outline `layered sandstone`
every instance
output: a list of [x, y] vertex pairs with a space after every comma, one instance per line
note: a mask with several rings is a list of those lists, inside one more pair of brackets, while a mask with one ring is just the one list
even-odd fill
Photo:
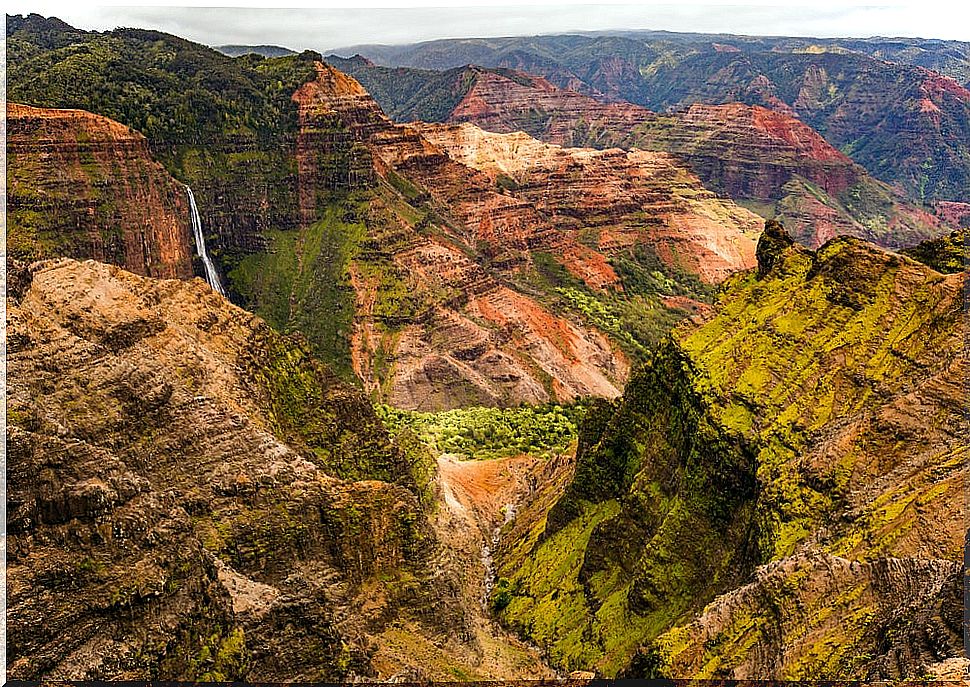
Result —
[[448, 121], [474, 123], [489, 131], [505, 133], [522, 131], [547, 142], [570, 146], [641, 148], [675, 155], [710, 188], [758, 210], [761, 214], [783, 220], [798, 240], [814, 248], [836, 235], [851, 235], [891, 247], [911, 245], [946, 232], [952, 223], [906, 200], [902, 194], [870, 176], [865, 169], [831, 146], [823, 137], [788, 111], [735, 103], [720, 105], [692, 104], [683, 111], [661, 115], [629, 103], [604, 103], [579, 93], [555, 87], [542, 78], [523, 73], [468, 68], [472, 84], [448, 116]]
[[142, 135], [115, 121], [80, 110], [50, 109], [7, 103], [8, 251], [14, 257], [32, 259], [62, 255], [112, 262], [139, 274], [170, 278], [190, 278], [193, 273], [189, 210], [185, 189], [150, 155], [148, 143]]
[[[514, 270], [528, 261], [531, 249], [544, 248], [566, 255], [568, 244], [529, 202], [501, 194], [487, 176], [453, 160], [414, 129], [392, 124], [354, 80], [320, 63], [317, 81], [304, 87], [295, 97], [300, 102], [301, 130], [312, 133], [321, 117], [330, 117], [336, 133], [316, 149], [316, 154], [328, 154], [350, 140], [370, 157], [372, 174], [386, 184], [371, 192], [368, 214], [372, 219], [365, 242], [373, 247], [348, 264], [355, 296], [352, 353], [354, 368], [369, 390], [402, 407], [429, 409], [476, 403], [490, 405], [570, 399], [587, 395], [615, 396], [629, 369], [626, 359], [602, 333], [549, 312], [546, 307], [497, 280], [496, 271]], [[419, 319], [406, 318], [390, 326], [375, 310], [382, 286], [379, 271], [402, 281], [423, 312]], [[597, 285], [617, 280], [602, 256], [586, 247], [575, 246], [573, 270]], [[437, 232], [427, 233], [402, 214], [401, 202], [387, 194], [397, 184], [420, 216], [438, 207], [444, 216]], [[468, 252], [471, 245], [492, 263], [487, 270]], [[390, 358], [390, 373], [376, 369], [375, 357]]]
[[752, 213], [706, 190], [698, 179], [668, 154], [637, 150], [564, 148], [543, 143], [523, 134], [493, 134], [468, 123], [460, 126], [424, 125], [421, 133], [460, 161], [489, 175], [493, 180], [512, 179], [515, 195], [527, 199], [559, 229], [593, 237], [597, 249], [610, 257], [642, 244], [650, 245], [668, 266], [699, 275], [705, 280], [718, 283], [731, 273], [754, 265], [754, 240], [762, 225]]

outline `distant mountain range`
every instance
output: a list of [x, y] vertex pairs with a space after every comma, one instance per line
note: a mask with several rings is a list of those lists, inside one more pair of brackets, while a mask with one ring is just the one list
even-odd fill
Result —
[[446, 70], [471, 64], [492, 68], [513, 68], [546, 78], [556, 86], [572, 89], [603, 101], [625, 101], [659, 111], [681, 110], [695, 103], [720, 104], [735, 102], [764, 106], [799, 118], [880, 180], [899, 185], [916, 200], [967, 200], [970, 188], [970, 43], [897, 39], [820, 40], [696, 34], [635, 32], [609, 35], [561, 35], [506, 38], [440, 40], [401, 46], [356, 46], [335, 52], [348, 57], [357, 53], [380, 65]]
[[575, 91], [554, 86], [548, 80], [508, 68], [461, 67], [440, 71], [403, 67], [381, 67], [360, 56], [348, 59], [329, 56], [330, 61], [354, 76], [400, 121], [472, 122], [486, 130], [507, 133], [520, 130], [540, 139], [558, 145], [635, 148], [669, 152], [684, 160], [707, 185], [770, 218], [783, 220], [800, 242], [815, 247], [838, 234], [858, 236], [890, 247], [908, 245], [937, 234], [949, 221], [934, 215], [932, 209], [910, 202], [902, 191], [880, 182], [793, 115], [759, 106], [736, 103], [718, 105], [695, 104], [682, 111], [658, 114], [643, 107], [621, 102], [604, 102]]
[[218, 51], [231, 57], [236, 57], [248, 54], [256, 54], [267, 58], [282, 57], [295, 54], [297, 52], [284, 47], [270, 45], [222, 45], [213, 47]]

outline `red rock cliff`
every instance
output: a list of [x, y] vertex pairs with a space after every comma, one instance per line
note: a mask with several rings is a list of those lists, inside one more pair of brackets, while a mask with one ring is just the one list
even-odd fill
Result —
[[191, 278], [193, 274], [188, 202], [184, 189], [163, 167], [152, 159], [145, 137], [111, 119], [80, 110], [45, 109], [7, 103], [8, 186], [8, 251], [12, 257], [33, 259], [61, 255], [113, 263], [139, 274], [165, 278]]

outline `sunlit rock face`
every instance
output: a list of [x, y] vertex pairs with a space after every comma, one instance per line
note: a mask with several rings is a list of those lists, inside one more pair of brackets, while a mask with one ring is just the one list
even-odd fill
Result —
[[150, 155], [148, 142], [142, 135], [115, 121], [80, 110], [39, 108], [7, 103], [8, 188], [8, 252], [16, 258], [31, 259], [64, 255], [112, 262], [139, 274], [165, 278], [190, 278], [193, 274], [188, 205], [183, 187]]

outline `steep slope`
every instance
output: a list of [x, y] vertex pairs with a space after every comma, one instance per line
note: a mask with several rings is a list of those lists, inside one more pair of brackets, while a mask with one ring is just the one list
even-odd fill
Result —
[[760, 227], [755, 216], [706, 190], [695, 177], [665, 153], [567, 148], [545, 144], [523, 134], [491, 134], [469, 123], [457, 126], [421, 125], [419, 129], [425, 137], [456, 159], [513, 188], [516, 195], [533, 203], [538, 211], [548, 214], [555, 227], [593, 237], [597, 249], [608, 255], [617, 255], [646, 242], [668, 266], [696, 275], [707, 281], [718, 282], [754, 260], [754, 245], [750, 238]]
[[265, 249], [267, 232], [294, 230], [299, 224], [293, 158], [297, 128], [296, 109], [289, 96], [313, 74], [313, 53], [268, 60], [254, 54], [233, 59], [210, 48], [165, 33], [135, 29], [119, 29], [102, 33], [77, 30], [56, 19], [33, 16], [13, 19], [7, 23], [8, 98], [37, 107], [83, 109], [115, 120], [145, 135], [153, 155], [176, 179], [192, 187], [206, 232], [207, 246], [233, 299], [240, 300], [226, 274], [245, 256]]
[[151, 157], [145, 137], [116, 122], [84, 111], [41, 109], [10, 103], [6, 105], [7, 129], [7, 245], [10, 256], [20, 259], [35, 259], [58, 256], [89, 257], [119, 265], [139, 274], [170, 278], [188, 278], [193, 275], [189, 211], [185, 190]]
[[338, 681], [355, 677], [439, 679], [456, 676], [499, 678], [546, 671], [528, 650], [499, 632], [483, 633], [477, 593], [468, 600], [451, 553], [440, 545], [432, 507], [438, 495], [433, 458], [421, 449], [394, 444], [364, 397], [311, 357], [300, 337], [282, 337], [254, 316], [212, 293], [202, 281], [149, 280], [101, 263], [61, 260], [10, 266], [8, 295], [8, 431], [7, 658], [10, 677], [32, 680]]
[[[712, 196], [673, 162], [656, 156], [640, 166], [645, 189], [637, 194], [659, 218], [641, 216], [614, 194], [630, 191], [615, 175], [606, 178], [595, 204], [621, 206], [631, 226], [617, 227], [625, 242], [602, 249], [591, 231], [584, 235], [564, 215], [576, 212], [583, 185], [574, 173], [565, 207], [538, 204], [498, 179], [455, 160], [413, 128], [395, 126], [357, 82], [306, 54], [273, 59], [250, 55], [235, 59], [166, 34], [131, 29], [102, 33], [69, 30], [56, 21], [33, 17], [12, 27], [10, 90], [34, 103], [85, 105], [145, 130], [158, 160], [193, 188], [206, 230], [206, 244], [232, 300], [259, 314], [280, 331], [302, 331], [314, 351], [347, 380], [359, 379], [372, 397], [410, 408], [435, 409], [471, 404], [504, 405], [619, 393], [631, 363], [710, 289], [705, 283], [753, 263], [752, 215]], [[704, 230], [734, 246], [706, 248]], [[664, 189], [665, 174], [680, 187]], [[672, 196], [694, 195], [686, 205]], [[605, 215], [597, 223], [617, 223]]]
[[[296, 237], [280, 235], [266, 257], [247, 258], [232, 277], [251, 303], [275, 322], [349, 346], [349, 360], [369, 391], [402, 407], [431, 409], [469, 404], [502, 405], [588, 395], [615, 395], [626, 374], [627, 361], [601, 332], [553, 314], [532, 298], [508, 287], [495, 277], [527, 264], [529, 245], [575, 256], [574, 268], [592, 280], [609, 267], [601, 255], [558, 236], [529, 204], [500, 194], [488, 179], [453, 161], [413, 131], [393, 125], [356, 81], [319, 62], [317, 79], [306, 83], [295, 95], [301, 124], [297, 145], [299, 203], [304, 226]], [[316, 322], [324, 307], [340, 320]], [[474, 257], [482, 255], [495, 265], [485, 269]], [[417, 184], [434, 182], [433, 194]]]
[[921, 264], [850, 238], [835, 239], [814, 253], [797, 246], [778, 224], [769, 223], [758, 247], [759, 269], [730, 279], [711, 317], [680, 329], [631, 382], [617, 405], [604, 404], [586, 421], [572, 481], [546, 516], [532, 513], [526, 536], [507, 540], [499, 554], [496, 602], [506, 622], [546, 648], [557, 665], [637, 676], [803, 679], [897, 679], [948, 670], [946, 661], [961, 657], [961, 555], [964, 539], [962, 505], [967, 473], [962, 301], [963, 273], [945, 276]]
[[[624, 332], [600, 300], [607, 299], [613, 308], [629, 308], [642, 293], [627, 293], [626, 283], [613, 265], [621, 257], [643, 272], [635, 254], [639, 248], [653, 250], [665, 268], [717, 280], [753, 261], [753, 216], [699, 188], [700, 184], [664, 156], [648, 156], [621, 169], [600, 163], [596, 177], [586, 177], [579, 158], [602, 155], [588, 150], [568, 159], [554, 156], [546, 177], [520, 190], [513, 178], [477, 169], [445, 130], [393, 124], [357, 81], [326, 64], [317, 63], [317, 77], [296, 91], [300, 123], [297, 145], [300, 209], [306, 229], [290, 248], [270, 250], [273, 263], [248, 258], [232, 276], [249, 301], [274, 322], [333, 284], [318, 281], [328, 274], [346, 284], [339, 329], [331, 329], [335, 342], [350, 334], [352, 365], [371, 393], [402, 407], [429, 409], [478, 403], [488, 405], [572, 399], [586, 394], [614, 396], [628, 373], [627, 353], [638, 353], [646, 343]], [[599, 222], [622, 240], [607, 250], [593, 221], [584, 222], [582, 215], [600, 214]], [[589, 316], [567, 316], [571, 297], [599, 308]], [[540, 199], [541, 190], [562, 187], [573, 197]], [[313, 310], [303, 307], [299, 329], [335, 324], [307, 321]], [[582, 202], [591, 181], [599, 186], [598, 196]], [[288, 283], [273, 275], [292, 271], [298, 274]], [[280, 266], [286, 252], [295, 253], [294, 264]], [[667, 310], [654, 294], [648, 308]], [[533, 141], [538, 156], [553, 149]], [[675, 205], [677, 194], [694, 197]], [[487, 136], [471, 142], [487, 148]], [[632, 180], [626, 173], [640, 165]]]
[[741, 201], [747, 201], [770, 217], [785, 222], [797, 240], [814, 249], [838, 235], [849, 235], [892, 248], [912, 245], [941, 234], [955, 225], [933, 208], [910, 203], [903, 194], [869, 175], [865, 169], [828, 144], [817, 132], [790, 115], [760, 107], [734, 103], [725, 105], [691, 105], [686, 111], [658, 117], [634, 130], [624, 144], [669, 151], [688, 161], [697, 174], [715, 189]]
[[939, 216], [906, 200], [902, 194], [868, 175], [864, 169], [833, 148], [816, 132], [792, 116], [760, 107], [736, 104], [714, 106], [693, 105], [685, 111], [659, 115], [633, 104], [600, 102], [575, 92], [554, 87], [545, 79], [509, 70], [487, 70], [475, 67], [443, 73], [435, 80], [423, 72], [411, 76], [424, 80], [424, 86], [413, 91], [396, 85], [405, 81], [395, 76], [405, 70], [374, 67], [358, 59], [346, 61], [350, 70], [392, 102], [418, 92], [430, 103], [440, 103], [449, 88], [447, 74], [465, 84], [464, 95], [455, 100], [450, 113], [443, 115], [436, 109], [418, 113], [446, 121], [471, 122], [487, 130], [501, 132], [525, 131], [536, 138], [559, 145], [634, 148], [670, 152], [687, 163], [706, 185], [771, 218], [783, 220], [800, 242], [814, 248], [837, 235], [852, 235], [891, 247], [912, 245], [957, 226], [950, 214], [941, 211]]
[[[695, 103], [721, 104], [739, 101], [797, 115], [881, 181], [900, 185], [915, 200], [966, 200], [970, 190], [970, 100], [966, 86], [966, 43], [957, 45], [955, 52], [939, 44], [937, 57], [920, 58], [920, 51], [935, 52], [915, 39], [902, 49], [839, 45], [840, 39], [799, 39], [650, 32], [619, 32], [615, 35], [554, 35], [511, 38], [444, 40], [401, 46], [358, 46], [337, 52], [344, 55], [360, 54], [382, 65], [446, 70], [470, 63], [491, 67], [511, 67], [549, 78], [553, 84], [578, 90], [576, 83], [604, 100], [632, 102], [656, 110], [681, 109]], [[926, 69], [926, 64], [949, 70], [957, 79]], [[895, 55], [900, 62], [885, 61]]]

